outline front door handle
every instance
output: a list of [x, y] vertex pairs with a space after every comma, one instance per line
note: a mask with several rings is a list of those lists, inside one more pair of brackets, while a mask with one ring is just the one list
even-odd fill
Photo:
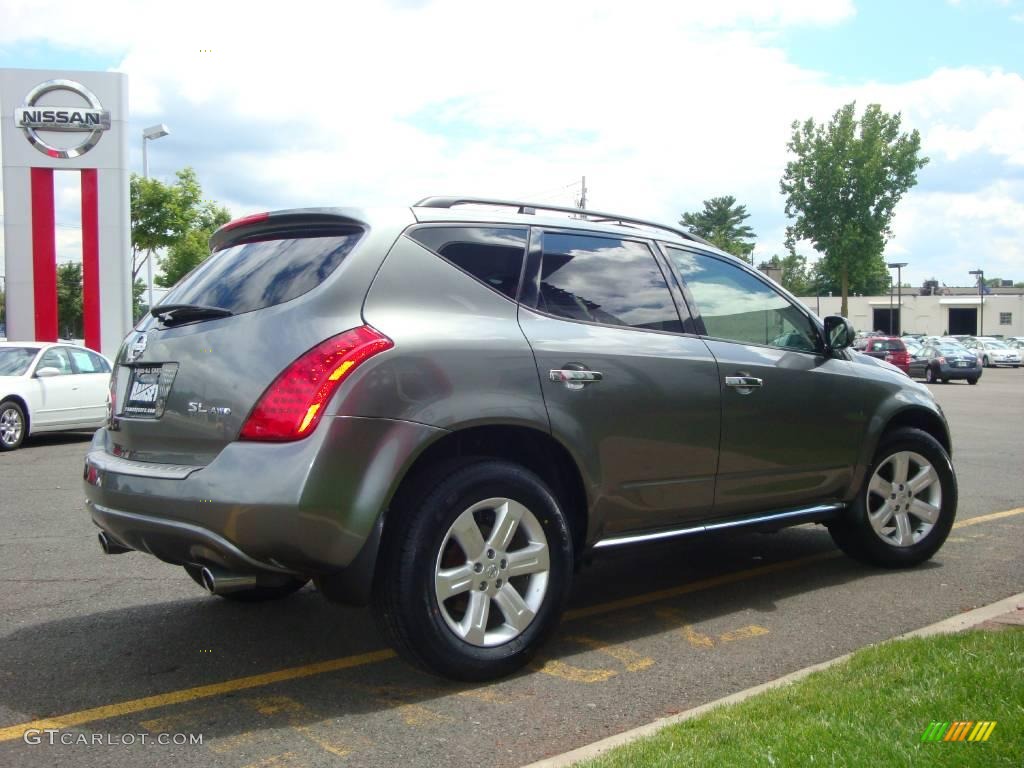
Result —
[[603, 374], [599, 372], [587, 370], [563, 369], [552, 369], [549, 373], [550, 381], [563, 383], [567, 389], [574, 390], [582, 390], [586, 384], [598, 383], [603, 380]]
[[759, 388], [763, 386], [763, 379], [750, 376], [738, 375], [740, 376], [727, 376], [725, 379], [726, 386], [734, 388], [738, 390], [740, 394], [750, 394], [755, 388]]

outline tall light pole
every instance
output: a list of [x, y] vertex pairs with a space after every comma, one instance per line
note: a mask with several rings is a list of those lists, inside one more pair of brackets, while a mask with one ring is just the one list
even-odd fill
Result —
[[984, 336], [984, 295], [983, 291], [984, 281], [984, 270], [980, 269], [969, 271], [969, 274], [976, 276], [978, 285], [978, 289], [980, 301], [980, 316], [979, 320], [980, 326], [979, 336]]
[[[899, 262], [897, 263], [888, 263], [887, 265], [890, 269], [894, 268], [897, 269], [897, 279], [898, 311], [900, 311], [899, 321], [896, 326], [896, 336], [902, 335], [902, 297], [901, 290], [902, 286], [901, 273], [902, 268], [909, 264], [905, 262]], [[890, 313], [890, 320], [892, 317], [892, 313]], [[890, 290], [890, 299], [892, 297]]]
[[[165, 124], [157, 124], [144, 129], [142, 134], [143, 140], [142, 144], [143, 154], [143, 175], [145, 179], [149, 179], [148, 172], [148, 163], [147, 142], [167, 136], [170, 132]], [[153, 255], [152, 248], [147, 254], [147, 270], [148, 302], [149, 306], [153, 307], [153, 271], [152, 267]]]

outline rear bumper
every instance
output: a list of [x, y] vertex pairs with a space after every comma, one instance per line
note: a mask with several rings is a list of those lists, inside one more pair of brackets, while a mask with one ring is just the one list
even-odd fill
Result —
[[949, 379], [953, 380], [964, 379], [975, 379], [981, 377], [983, 369], [979, 366], [968, 368], [957, 368], [946, 366], [939, 366], [939, 377], [943, 379]]
[[374, 534], [380, 517], [404, 472], [424, 446], [444, 431], [412, 422], [370, 418], [336, 417], [325, 421], [307, 440], [279, 444], [239, 442], [229, 444], [209, 465], [201, 468], [128, 462], [107, 452], [108, 430], [98, 430], [86, 459], [84, 475], [87, 507], [95, 524], [123, 545], [175, 564], [200, 563], [248, 573], [271, 572], [313, 575], [339, 572], [354, 562]]

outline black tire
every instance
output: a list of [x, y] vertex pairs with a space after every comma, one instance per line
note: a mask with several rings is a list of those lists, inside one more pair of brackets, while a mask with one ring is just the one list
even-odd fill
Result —
[[933, 367], [927, 367], [925, 375], [925, 379], [926, 383], [932, 384], [936, 384], [936, 376]]
[[[931, 558], [943, 544], [953, 525], [957, 508], [957, 481], [949, 456], [941, 444], [929, 434], [921, 430], [910, 428], [899, 428], [888, 433], [883, 437], [863, 484], [842, 518], [829, 524], [829, 530], [835, 542], [847, 555], [866, 563], [887, 568], [903, 568], [915, 566]], [[924, 457], [936, 472], [941, 490], [941, 501], [939, 514], [930, 531], [915, 543], [908, 546], [899, 546], [886, 542], [875, 532], [868, 517], [868, 487], [875, 472], [890, 456], [901, 451], [912, 451]]]
[[942, 378], [941, 382], [943, 383], [941, 384], [947, 384], [951, 381], [950, 380], [949, 378]]
[[992, 367], [989, 359], [986, 355], [983, 359], [983, 367], [987, 368]]
[[25, 438], [27, 430], [27, 425], [24, 411], [20, 405], [12, 399], [0, 403], [0, 430], [4, 429], [5, 424], [12, 431], [0, 431], [0, 451], [13, 451], [21, 446]]
[[[247, 589], [217, 595], [215, 596], [232, 602], [251, 603], [263, 602], [281, 599], [290, 596], [304, 587], [309, 579], [290, 578], [284, 584], [271, 586], [257, 586]], [[200, 573], [201, 568], [187, 564], [184, 568], [190, 577], [199, 585], [205, 589]]]
[[[464, 681], [482, 681], [505, 676], [524, 666], [556, 628], [569, 594], [573, 569], [573, 548], [568, 522], [555, 495], [538, 476], [521, 466], [505, 461], [481, 459], [451, 472], [442, 467], [425, 476], [397, 501], [389, 513], [372, 602], [373, 613], [383, 633], [406, 661], [432, 674]], [[460, 636], [445, 622], [449, 609], [443, 606], [435, 591], [435, 574], [439, 561], [451, 554], [454, 539], [445, 544], [454, 522], [474, 505], [495, 497], [512, 500], [528, 509], [545, 537], [549, 559], [546, 588], [530, 622], [511, 639], [491, 646], [474, 644]], [[493, 622], [507, 622], [501, 609], [490, 609], [484, 631], [489, 632]], [[472, 557], [456, 543], [454, 562]], [[464, 594], [471, 600], [472, 588], [450, 598], [457, 601]], [[485, 522], [479, 532], [485, 539], [490, 537]]]
[[967, 380], [970, 386], [971, 385], [975, 385], [977, 384], [979, 379], [977, 378], [971, 378]]

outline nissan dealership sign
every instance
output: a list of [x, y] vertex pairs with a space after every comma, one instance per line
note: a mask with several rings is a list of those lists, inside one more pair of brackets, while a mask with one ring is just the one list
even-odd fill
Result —
[[[104, 131], [111, 129], [110, 112], [102, 107], [96, 96], [83, 85], [75, 81], [64, 79], [55, 79], [38, 84], [25, 96], [25, 106], [15, 109], [15, 124], [23, 130], [28, 141], [39, 151], [51, 157], [72, 158], [83, 155], [98, 143]], [[40, 131], [74, 132], [80, 135], [81, 141], [70, 146], [53, 146], [41, 137]], [[40, 102], [43, 96], [50, 93], [70, 94], [72, 98], [65, 97], [68, 103], [74, 100], [81, 102], [60, 107], [41, 106]]]
[[[56, 294], [56, 263], [57, 257], [54, 171], [75, 171], [81, 185], [81, 260], [83, 268], [83, 325], [86, 345], [112, 357], [131, 326], [127, 78], [121, 73], [4, 69], [0, 71], [0, 156], [3, 166], [4, 251], [7, 306], [7, 337], [11, 340], [56, 341], [60, 324]], [[61, 251], [62, 260], [76, 255]]]

